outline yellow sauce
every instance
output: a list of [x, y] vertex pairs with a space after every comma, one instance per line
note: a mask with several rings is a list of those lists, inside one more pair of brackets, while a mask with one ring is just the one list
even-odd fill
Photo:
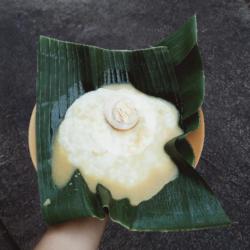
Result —
[[[149, 199], [161, 190], [165, 185], [167, 183], [176, 178], [178, 172], [174, 164], [170, 158], [166, 153], [163, 148], [164, 144], [163, 143], [158, 147], [153, 148], [154, 156], [152, 156], [152, 147], [150, 150], [150, 157], [147, 157], [147, 150], [144, 155], [139, 155], [134, 161], [140, 164], [144, 164], [149, 161], [151, 161], [154, 167], [144, 179], [135, 185], [122, 185], [113, 180], [108, 179], [103, 176], [103, 178], [98, 180], [95, 175], [86, 174], [80, 167], [78, 168], [88, 185], [88, 186], [93, 193], [95, 193], [97, 184], [100, 183], [104, 186], [111, 191], [113, 198], [117, 200], [125, 198], [129, 198], [131, 205], [137, 205], [141, 202]], [[69, 181], [73, 174], [76, 168], [72, 166], [68, 159], [67, 154], [61, 145], [56, 140], [53, 147], [52, 174], [53, 180], [58, 187], [62, 187], [66, 185]]]
[[[90, 156], [83, 158], [80, 165], [73, 165], [70, 159], [68, 151], [59, 143], [58, 134], [54, 141], [52, 160], [52, 176], [55, 183], [58, 187], [63, 187], [68, 183], [75, 170], [78, 169], [92, 192], [95, 193], [97, 184], [100, 184], [107, 188], [111, 193], [112, 197], [117, 200], [125, 198], [129, 199], [131, 205], [137, 205], [143, 201], [150, 199], [156, 194], [168, 183], [176, 178], [178, 174], [178, 170], [174, 163], [164, 150], [164, 146], [167, 141], [181, 134], [182, 130], [176, 125], [175, 127], [169, 128], [164, 133], [164, 126], [159, 123], [157, 129], [163, 132], [157, 134], [152, 142], [141, 152], [127, 154], [125, 153], [116, 158], [113, 157], [112, 161], [106, 161], [106, 164], [113, 163], [108, 165], [104, 173], [93, 168], [93, 172], [89, 166], [96, 163], [96, 166], [101, 166], [102, 159], [107, 160], [109, 158], [104, 158], [110, 153], [108, 152], [99, 150], [90, 152]], [[140, 122], [134, 129], [133, 136], [133, 145], [139, 145], [145, 138], [146, 134], [142, 134]], [[110, 133], [123, 133], [120, 135], [126, 137], [126, 133], [131, 133], [128, 131], [123, 132], [116, 131], [110, 127]], [[136, 180], [131, 179], [121, 178], [121, 175], [134, 176]], [[123, 164], [127, 169], [122, 173], [118, 166], [122, 166]], [[161, 116], [164, 111], [160, 108], [157, 112], [157, 116]], [[135, 171], [135, 175], [129, 175], [130, 171]], [[94, 161], [100, 160], [98, 164]], [[88, 164], [88, 168], [84, 167]]]
[[72, 166], [68, 159], [68, 157], [64, 149], [58, 142], [57, 138], [56, 137], [53, 146], [52, 165], [52, 176], [53, 180], [58, 187], [62, 187], [66, 185], [69, 181], [74, 172], [75, 169]]

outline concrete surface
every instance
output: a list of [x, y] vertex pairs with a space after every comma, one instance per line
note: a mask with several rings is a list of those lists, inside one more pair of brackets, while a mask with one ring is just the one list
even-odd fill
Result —
[[27, 130], [30, 113], [35, 102], [36, 46], [39, 34], [48, 35], [67, 40], [93, 44], [109, 48], [141, 48], [153, 43], [175, 29], [196, 11], [198, 17], [199, 41], [204, 62], [206, 78], [206, 96], [204, 107], [206, 122], [206, 142], [199, 170], [220, 199], [226, 211], [233, 221], [232, 228], [178, 233], [132, 233], [113, 223], [108, 225], [101, 243], [100, 249], [213, 249], [250, 249], [250, 197], [249, 193], [250, 159], [250, 81], [250, 0], [213, 0], [201, 1], [161, 0], [157, 1], [143, 0], [120, 1], [116, 0], [59, 0], [55, 1], [41, 0], [26, 1], [0, 0], [0, 7], [0, 249], [31, 249], [47, 227], [41, 218], [39, 206], [36, 175], [31, 166], [27, 144]]

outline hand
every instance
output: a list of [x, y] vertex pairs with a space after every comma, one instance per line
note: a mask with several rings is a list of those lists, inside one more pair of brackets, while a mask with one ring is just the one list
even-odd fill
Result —
[[75, 220], [60, 224], [49, 227], [49, 228], [35, 248], [34, 250], [93, 250], [98, 249], [99, 244], [107, 221], [107, 217], [103, 220], [99, 220], [95, 218], [84, 218]]

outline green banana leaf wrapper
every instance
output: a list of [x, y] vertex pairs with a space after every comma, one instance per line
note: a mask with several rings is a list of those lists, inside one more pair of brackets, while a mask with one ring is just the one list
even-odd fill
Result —
[[[36, 118], [37, 160], [40, 197], [43, 216], [48, 224], [54, 224], [82, 217], [95, 217], [103, 219], [107, 210], [111, 219], [131, 230], [146, 231], [174, 231], [189, 230], [223, 226], [227, 225], [231, 222], [211, 190], [202, 178], [192, 166], [194, 155], [191, 147], [185, 138], [188, 133], [198, 128], [199, 124], [198, 110], [204, 99], [204, 76], [201, 59], [197, 42], [197, 31], [196, 18], [194, 15], [177, 31], [149, 48], [136, 50], [110, 50], [97, 47], [62, 41], [41, 35], [38, 48]], [[51, 172], [52, 144], [53, 138], [68, 108], [77, 98], [85, 93], [96, 89], [104, 85], [121, 83], [130, 83], [139, 90], [149, 95], [162, 98], [173, 103], [178, 109], [180, 113], [180, 119], [179, 124], [185, 133], [165, 144], [165, 149], [179, 169], [179, 175], [175, 180], [164, 186], [162, 190], [149, 200], [142, 202], [136, 206], [132, 206], [128, 199], [114, 200], [109, 191], [102, 185], [97, 186], [96, 193], [92, 193], [77, 169], [70, 180], [71, 184], [59, 189], [53, 182]], [[43, 205], [47, 199], [50, 199], [50, 204]]]

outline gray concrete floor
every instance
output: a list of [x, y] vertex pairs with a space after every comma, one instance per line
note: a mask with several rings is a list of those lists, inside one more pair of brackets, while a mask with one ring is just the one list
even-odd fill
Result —
[[250, 0], [213, 0], [201, 1], [161, 0], [157, 1], [143, 0], [120, 1], [114, 0], [48, 0], [0, 0], [0, 7], [0, 249], [30, 249], [46, 228], [40, 214], [36, 175], [32, 167], [28, 152], [27, 141], [27, 130], [30, 113], [35, 102], [36, 56], [36, 44], [40, 34], [52, 36], [62, 39], [97, 45], [108, 48], [140, 48], [148, 46], [174, 30], [196, 11], [198, 17], [199, 41], [204, 63], [206, 79], [206, 95], [204, 107], [206, 122], [206, 141], [199, 171], [220, 199], [226, 211], [234, 222], [231, 228], [177, 233], [132, 233], [113, 223], [108, 225], [101, 243], [101, 249], [231, 249], [250, 249], [250, 198], [249, 194], [250, 158], [250, 47]]

